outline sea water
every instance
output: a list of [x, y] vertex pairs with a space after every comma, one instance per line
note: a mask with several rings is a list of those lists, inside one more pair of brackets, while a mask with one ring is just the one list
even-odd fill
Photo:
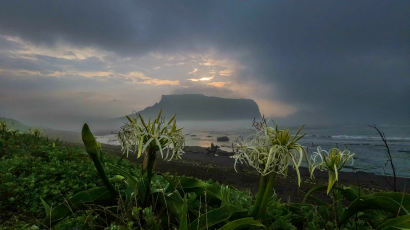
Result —
[[[307, 135], [299, 142], [307, 148], [309, 153], [316, 151], [318, 146], [326, 150], [335, 147], [342, 149], [348, 149], [355, 154], [353, 165], [348, 166], [344, 171], [360, 171], [374, 173], [380, 175], [392, 175], [392, 171], [390, 165], [387, 160], [386, 148], [376, 130], [366, 125], [341, 125], [319, 126], [311, 126], [307, 125], [302, 131]], [[252, 121], [184, 121], [177, 124], [181, 127], [184, 127], [185, 143], [188, 146], [194, 146], [209, 147], [212, 143], [218, 145], [223, 150], [232, 151], [232, 143], [240, 137], [246, 137], [253, 134]], [[384, 132], [388, 142], [396, 170], [397, 176], [410, 178], [410, 125], [381, 125], [377, 127]], [[108, 134], [110, 135], [97, 136], [97, 140], [103, 143], [109, 144], [118, 145], [117, 134]], [[218, 142], [217, 137], [225, 136], [229, 138], [229, 141], [223, 142]], [[294, 132], [296, 131], [297, 127], [289, 127]]]

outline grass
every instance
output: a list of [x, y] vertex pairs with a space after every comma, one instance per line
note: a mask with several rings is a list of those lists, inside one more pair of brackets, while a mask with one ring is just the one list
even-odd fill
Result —
[[[335, 198], [338, 203], [337, 210], [332, 209], [335, 205], [313, 199], [316, 192], [326, 193], [327, 186], [311, 192], [304, 203], [283, 203], [274, 193], [268, 201], [266, 212], [258, 221], [248, 215], [256, 200], [253, 194], [240, 191], [234, 188], [210, 181], [205, 181], [193, 178], [154, 173], [150, 187], [149, 202], [143, 205], [140, 197], [143, 193], [145, 184], [139, 167], [124, 160], [120, 161], [118, 157], [106, 154], [102, 154], [104, 171], [119, 195], [115, 198], [90, 200], [92, 191], [101, 191], [99, 195], [104, 193], [104, 185], [92, 161], [83, 148], [65, 144], [66, 143], [32, 135], [8, 131], [0, 133], [0, 229], [86, 229], [207, 229], [236, 229], [240, 227], [248, 229], [374, 229], [381, 226], [385, 229], [396, 229], [390, 226], [408, 227], [409, 221], [407, 210], [410, 204], [408, 194], [392, 193], [374, 193], [368, 194], [358, 191], [354, 188], [346, 188], [334, 186]], [[62, 218], [52, 223], [45, 213], [48, 208], [53, 215], [62, 210], [69, 210]], [[334, 219], [335, 212], [341, 220], [346, 219], [344, 224], [336, 227]], [[369, 208], [366, 203], [379, 201], [379, 208]], [[387, 208], [389, 203], [398, 203], [399, 210], [394, 206]], [[75, 200], [88, 201], [76, 206]]]

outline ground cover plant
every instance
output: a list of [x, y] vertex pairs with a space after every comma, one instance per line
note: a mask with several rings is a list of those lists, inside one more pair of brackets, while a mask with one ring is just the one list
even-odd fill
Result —
[[[68, 145], [58, 140], [52, 140], [33, 134], [17, 132], [8, 128], [6, 123], [2, 123], [0, 133], [0, 228], [10, 228], [21, 229], [28, 228], [32, 226], [44, 227], [42, 223], [45, 216], [41, 199], [45, 200], [51, 205], [57, 204], [66, 199], [79, 192], [102, 185], [101, 181], [95, 179], [98, 178], [97, 173], [89, 157], [82, 147]], [[121, 167], [126, 168], [132, 166], [125, 161], [120, 163]], [[109, 161], [118, 161], [119, 157], [107, 156]], [[108, 168], [107, 173], [111, 176], [115, 175], [112, 170]]]
[[[353, 156], [350, 152], [333, 149], [325, 151], [319, 149], [313, 157], [307, 156], [305, 150], [298, 142], [303, 136], [301, 128], [292, 136], [289, 130], [271, 126], [265, 121], [256, 124], [255, 136], [237, 143], [235, 155], [237, 160], [248, 163], [260, 173], [261, 183], [257, 194], [253, 194], [211, 181], [205, 181], [194, 178], [155, 172], [155, 157], [162, 156], [167, 159], [165, 152], [180, 157], [182, 152], [179, 130], [174, 123], [175, 117], [166, 122], [160, 116], [151, 121], [142, 118], [132, 119], [122, 129], [123, 140], [126, 144], [123, 148], [125, 154], [135, 154], [145, 158], [141, 165], [132, 164], [127, 161], [104, 153], [88, 125], [84, 125], [82, 135], [85, 149], [67, 144], [57, 140], [50, 140], [35, 133], [25, 134], [12, 131], [5, 125], [0, 125], [0, 229], [197, 229], [406, 229], [409, 225], [410, 194], [395, 192], [370, 192], [355, 188], [341, 185], [338, 173]], [[271, 181], [276, 177], [286, 175], [289, 163], [297, 171], [303, 158], [306, 160], [313, 176], [315, 169], [328, 170], [329, 182], [326, 186], [320, 184], [306, 193], [304, 201], [299, 203], [282, 202], [276, 195]], [[329, 195], [329, 201], [315, 195]], [[301, 181], [308, 179], [298, 176]], [[150, 157], [154, 162], [147, 163]], [[154, 158], [147, 154], [156, 154]]]

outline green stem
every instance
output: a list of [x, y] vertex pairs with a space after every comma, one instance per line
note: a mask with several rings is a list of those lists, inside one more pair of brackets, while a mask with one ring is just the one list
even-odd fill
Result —
[[147, 203], [150, 192], [150, 186], [153, 173], [153, 170], [156, 157], [156, 153], [155, 148], [149, 147], [147, 150], [146, 154], [144, 156], [142, 171], [142, 173], [146, 180], [146, 188], [144, 201], [145, 205]]
[[276, 173], [272, 173], [266, 177], [268, 177], [268, 180], [266, 186], [261, 203], [261, 205], [256, 216], [260, 218], [265, 212], [268, 204], [268, 202], [271, 197], [273, 190], [273, 184], [275, 177]]
[[113, 196], [115, 197], [117, 196], [117, 192], [116, 191], [112, 185], [109, 181], [107, 177], [103, 167], [100, 160], [94, 155], [90, 155], [94, 163], [96, 169], [100, 176], [103, 181], [104, 184]]
[[332, 188], [332, 203], [334, 215], [334, 220], [336, 228], [337, 229], [339, 229], [338, 216], [338, 198], [336, 193]]
[[263, 195], [265, 191], [266, 184], [267, 178], [266, 176], [260, 176], [259, 179], [258, 192], [257, 192], [255, 204], [252, 211], [251, 212], [251, 216], [257, 217], [255, 216], [257, 215], [263, 196]]
[[153, 169], [156, 157], [156, 151], [153, 149], [155, 148], [149, 148], [146, 155], [145, 154], [143, 162], [142, 173], [144, 174], [146, 173], [148, 177], [148, 179], [150, 182], [152, 177], [153, 171]]

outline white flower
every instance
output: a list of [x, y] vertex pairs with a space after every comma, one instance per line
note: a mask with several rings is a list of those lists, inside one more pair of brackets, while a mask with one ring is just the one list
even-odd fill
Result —
[[[161, 118], [161, 111], [155, 121], [148, 120], [147, 124], [139, 113], [137, 118], [132, 118], [127, 116], [129, 122], [122, 127], [118, 135], [123, 153], [128, 157], [129, 153], [136, 154], [138, 159], [143, 154], [149, 146], [160, 151], [162, 159], [171, 160], [174, 158], [181, 158], [184, 146], [184, 137], [182, 133], [182, 128], [177, 128], [176, 125], [175, 114], [166, 124]], [[164, 156], [164, 150], [166, 151]]]
[[329, 174], [329, 179], [327, 193], [329, 193], [337, 180], [338, 182], [338, 172], [350, 161], [352, 166], [354, 160], [353, 158], [355, 154], [350, 152], [349, 150], [345, 150], [341, 151], [341, 150], [337, 148], [332, 148], [330, 151], [322, 150], [319, 146], [316, 153], [315, 151], [311, 157], [312, 164], [310, 170], [311, 177], [313, 177], [313, 173], [316, 168], [320, 170], [327, 170]]
[[287, 175], [287, 172], [289, 164], [293, 165], [297, 173], [298, 179], [298, 183], [300, 186], [300, 174], [298, 169], [302, 162], [304, 149], [297, 141], [301, 139], [305, 134], [299, 134], [303, 127], [299, 128], [294, 136], [292, 138], [289, 129], [279, 130], [277, 126], [274, 128], [268, 126], [265, 120], [254, 124], [257, 133], [245, 139], [239, 139], [234, 145], [234, 157], [235, 161], [234, 166], [236, 171], [236, 165], [238, 162], [247, 164], [252, 167], [255, 168], [258, 173], [264, 176], [274, 173], [283, 175]]

